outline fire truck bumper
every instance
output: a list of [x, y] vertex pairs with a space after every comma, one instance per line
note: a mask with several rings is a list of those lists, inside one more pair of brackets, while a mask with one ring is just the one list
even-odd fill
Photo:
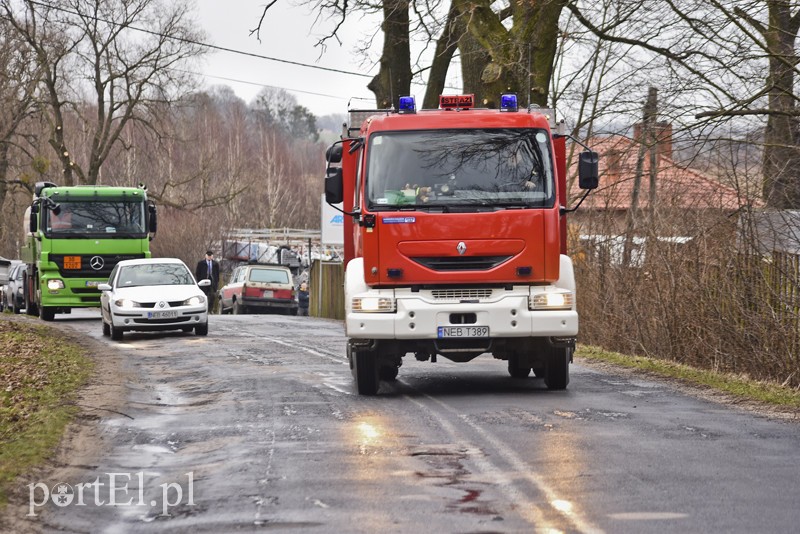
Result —
[[[346, 320], [347, 335], [351, 338], [376, 339], [418, 339], [479, 338], [541, 337], [572, 338], [578, 334], [578, 313], [573, 309], [529, 309], [529, 295], [526, 287], [525, 292], [519, 291], [498, 297], [488, 302], [472, 301], [468, 299], [451, 302], [439, 302], [424, 295], [408, 292], [404, 295], [399, 289], [394, 296], [394, 311], [368, 312], [354, 311], [351, 306], [347, 311]], [[384, 298], [389, 297], [383, 289]]]

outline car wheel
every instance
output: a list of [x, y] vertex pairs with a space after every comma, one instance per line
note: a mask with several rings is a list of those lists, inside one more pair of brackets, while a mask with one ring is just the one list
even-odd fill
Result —
[[123, 333], [122, 329], [115, 327], [113, 323], [113, 316], [111, 322], [109, 326], [111, 339], [115, 341], [121, 341], [123, 338]]
[[107, 337], [111, 335], [111, 333], [109, 325], [103, 321], [102, 324], [102, 332], [103, 336]]
[[206, 336], [208, 333], [208, 323], [203, 323], [205, 324], [199, 324], [194, 327], [195, 331], [195, 334], [199, 336]]
[[16, 298], [13, 298], [11, 302], [11, 309], [14, 314], [19, 314], [21, 313], [21, 309], [16, 300]]
[[245, 313], [245, 307], [238, 302], [239, 301], [234, 301], [233, 304], [232, 309], [232, 313], [235, 315], [240, 315]]

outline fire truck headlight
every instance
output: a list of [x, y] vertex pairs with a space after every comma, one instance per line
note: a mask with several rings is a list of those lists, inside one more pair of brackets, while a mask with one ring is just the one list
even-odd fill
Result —
[[352, 310], [355, 312], [390, 313], [396, 312], [396, 303], [394, 298], [386, 297], [354, 297], [352, 300]]
[[63, 281], [59, 279], [51, 279], [47, 281], [47, 286], [49, 290], [55, 290], [64, 289], [65, 285]]
[[547, 292], [534, 294], [529, 296], [529, 309], [533, 311], [538, 310], [568, 310], [573, 308], [574, 302], [574, 293], [567, 291], [562, 292]]

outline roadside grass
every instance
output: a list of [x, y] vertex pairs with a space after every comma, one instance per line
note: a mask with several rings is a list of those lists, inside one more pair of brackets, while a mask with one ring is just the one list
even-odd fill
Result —
[[58, 444], [66, 426], [78, 410], [73, 404], [75, 393], [91, 374], [93, 365], [79, 346], [65, 341], [58, 331], [20, 321], [0, 318], [0, 508], [7, 503], [13, 482], [17, 476], [44, 462]]
[[709, 371], [669, 361], [639, 356], [633, 356], [607, 351], [595, 346], [579, 345], [575, 355], [579, 358], [604, 362], [628, 368], [637, 369], [658, 375], [677, 379], [695, 385], [705, 386], [741, 399], [756, 401], [775, 406], [794, 408], [800, 408], [800, 391], [772, 383], [757, 381], [745, 376]]

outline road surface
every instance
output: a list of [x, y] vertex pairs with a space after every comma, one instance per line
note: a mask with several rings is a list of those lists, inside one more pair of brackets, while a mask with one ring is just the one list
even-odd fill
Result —
[[345, 357], [345, 339], [340, 322], [303, 317], [261, 316], [211, 316], [209, 335], [127, 333], [120, 344], [102, 337], [98, 311], [88, 310], [56, 318], [55, 327], [87, 337], [108, 380], [117, 384], [116, 398], [95, 398], [85, 407], [95, 432], [96, 451], [66, 451], [66, 463], [32, 488], [22, 525], [50, 532], [279, 532], [370, 533], [607, 532], [611, 533], [726, 532], [797, 532], [800, 519], [800, 425], [748, 413], [735, 407], [691, 396], [665, 382], [596, 369], [576, 359], [567, 391], [548, 391], [540, 379], [511, 379], [503, 363], [485, 355], [467, 364], [418, 362], [407, 356], [396, 383], [382, 383], [378, 397], [357, 396]]

